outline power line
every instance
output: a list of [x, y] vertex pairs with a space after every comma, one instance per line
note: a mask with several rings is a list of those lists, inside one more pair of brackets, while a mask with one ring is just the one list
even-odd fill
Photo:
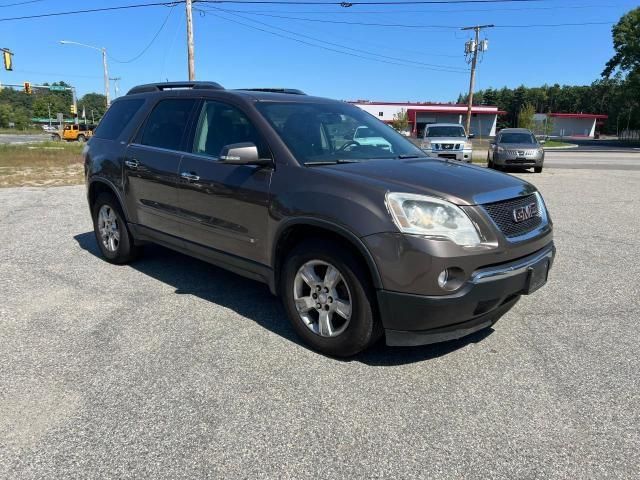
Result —
[[467, 72], [424, 67], [419, 65], [407, 65], [406, 63], [402, 63], [364, 56], [356, 53], [348, 52], [334, 48], [328, 47], [324, 45], [320, 45], [276, 32], [268, 30], [233, 19], [228, 18], [216, 13], [209, 11], [208, 13], [214, 16], [246, 27], [252, 29], [290, 40], [306, 45], [362, 59], [400, 66], [409, 67], [420, 68], [433, 71], [438, 71], [442, 72], [463, 74]]
[[[435, 24], [422, 25], [414, 24], [400, 24], [382, 23], [360, 22], [343, 21], [339, 20], [316, 19], [301, 17], [295, 17], [263, 13], [257, 14], [249, 12], [244, 12], [248, 14], [264, 16], [274, 18], [312, 22], [321, 23], [368, 26], [406, 28], [425, 29], [429, 28], [438, 29], [458, 30], [462, 26]], [[608, 25], [616, 23], [615, 21], [605, 21], [601, 22], [583, 22], [567, 23], [545, 24], [506, 25], [496, 25], [495, 28], [535, 28], [554, 27], [577, 26], [602, 25]], [[235, 11], [223, 9], [216, 9], [227, 13], [231, 13]]]
[[29, 0], [20, 2], [13, 3], [0, 5], [0, 8], [16, 6], [18, 6], [35, 3], [39, 3], [46, 0]]
[[24, 16], [14, 17], [0, 18], [0, 22], [32, 19], [53, 17], [60, 16], [90, 13], [113, 11], [147, 7], [160, 6], [172, 6], [177, 4], [184, 3], [184, 0], [175, 0], [177, 1], [156, 2], [152, 3], [136, 4], [111, 7], [106, 7], [90, 9], [47, 13]]
[[545, 0], [435, 0], [413, 1], [355, 1], [351, 2], [341, 1], [301, 1], [283, 0], [279, 1], [275, 0], [196, 0], [197, 3], [216, 3], [220, 4], [224, 3], [239, 4], [259, 4], [304, 5], [333, 5], [347, 8], [358, 5], [387, 5], [389, 6], [419, 4], [456, 4], [509, 3], [539, 2]]
[[139, 54], [127, 60], [119, 60], [110, 55], [109, 56], [114, 62], [119, 63], [125, 64], [134, 62], [145, 54], [155, 41], [158, 37], [164, 28], [173, 12], [174, 8], [177, 4], [175, 4], [170, 7], [170, 9], [168, 13], [161, 25], [149, 43], [143, 49]]
[[[312, 40], [321, 43], [338, 47], [344, 49], [366, 54], [366, 55], [378, 57], [408, 63], [410, 63], [427, 67], [433, 67], [439, 69], [446, 69], [451, 71], [458, 70], [460, 73], [469, 71], [468, 69], [457, 67], [450, 65], [432, 64], [396, 57], [370, 52], [369, 51], [350, 47], [296, 32], [271, 25], [264, 22], [253, 20], [242, 15], [229, 13], [232, 15], [269, 28]], [[224, 10], [213, 7], [216, 10], [224, 11]]]
[[[322, 15], [351, 15], [372, 14], [399, 15], [421, 13], [445, 13], [496, 12], [500, 13], [504, 12], [521, 11], [570, 9], [603, 8], [615, 8], [626, 4], [618, 3], [620, 4], [579, 4], [565, 5], [543, 6], [534, 6], [510, 8], [502, 6], [495, 8], [473, 9], [468, 8], [460, 9], [450, 9], [406, 10], [390, 12], [389, 10], [369, 10], [347, 9], [343, 8], [336, 11], [330, 11], [326, 10], [320, 11], [315, 11], [303, 10], [305, 15], [313, 14]], [[227, 12], [231, 12], [257, 14], [267, 13], [290, 14], [297, 14], [302, 12], [291, 10], [236, 10], [226, 9]]]

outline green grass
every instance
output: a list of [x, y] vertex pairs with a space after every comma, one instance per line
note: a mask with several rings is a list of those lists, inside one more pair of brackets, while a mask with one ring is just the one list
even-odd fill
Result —
[[83, 162], [81, 152], [84, 145], [76, 143], [54, 142], [45, 142], [31, 145], [0, 145], [0, 187], [31, 186], [51, 186], [79, 184], [83, 182]]

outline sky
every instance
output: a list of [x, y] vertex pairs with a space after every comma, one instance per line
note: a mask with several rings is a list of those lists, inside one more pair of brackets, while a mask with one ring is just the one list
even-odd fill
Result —
[[[463, 48], [470, 32], [460, 31], [461, 25], [496, 24], [482, 33], [490, 43], [477, 68], [476, 89], [554, 84], [587, 85], [598, 78], [606, 62], [613, 56], [611, 27], [623, 14], [637, 6], [638, 2], [610, 0], [541, 0], [497, 3], [410, 5], [355, 5], [349, 8], [323, 5], [268, 5], [196, 2], [194, 14], [196, 79], [216, 81], [227, 88], [258, 87], [296, 87], [310, 94], [346, 100], [451, 102], [468, 90], [469, 76]], [[14, 51], [14, 72], [0, 71], [1, 84], [43, 83], [63, 80], [75, 86], [79, 94], [104, 91], [101, 52], [58, 42], [63, 39], [107, 48], [110, 77], [120, 77], [120, 96], [136, 84], [187, 79], [185, 4], [174, 5], [0, 22], [0, 46]], [[154, 0], [88, 0], [81, 2], [62, 2], [58, 0], [0, 0], [0, 18], [150, 2]], [[523, 27], [523, 25], [579, 24], [549, 27]]]

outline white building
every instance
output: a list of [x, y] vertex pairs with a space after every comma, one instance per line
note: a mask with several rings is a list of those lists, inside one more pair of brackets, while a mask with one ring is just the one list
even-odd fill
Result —
[[[437, 123], [466, 123], [467, 105], [455, 104], [427, 103], [414, 103], [378, 102], [358, 100], [350, 102], [384, 122], [389, 123], [394, 120], [394, 116], [403, 110], [407, 112], [412, 135], [421, 136], [426, 124]], [[479, 137], [486, 137], [495, 136], [498, 115], [507, 113], [499, 110], [497, 106], [482, 106], [472, 106], [472, 115], [470, 132]]]
[[535, 114], [534, 119], [538, 126], [536, 129], [539, 133], [544, 131], [545, 122], [551, 122], [551, 130], [548, 134], [551, 136], [570, 137], [588, 137], [593, 138], [597, 129], [608, 117], [607, 115], [599, 114], [569, 113], [550, 113], [546, 114]]

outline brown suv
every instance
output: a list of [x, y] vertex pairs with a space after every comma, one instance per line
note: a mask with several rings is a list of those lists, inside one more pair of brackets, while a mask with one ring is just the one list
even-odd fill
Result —
[[[313, 348], [332, 355], [351, 356], [384, 336], [388, 345], [419, 345], [458, 338], [492, 325], [523, 296], [544, 285], [555, 254], [551, 222], [542, 197], [533, 185], [512, 176], [452, 161], [428, 157], [407, 139], [362, 110], [342, 102], [308, 96], [296, 90], [278, 89], [227, 90], [211, 82], [182, 82], [138, 86], [112, 104], [84, 152], [88, 199], [98, 244], [105, 258], [115, 264], [133, 261], [144, 242], [154, 242], [218, 265], [239, 274], [266, 283], [273, 293], [281, 296], [293, 328]], [[364, 127], [382, 143], [359, 142], [349, 133]]]

